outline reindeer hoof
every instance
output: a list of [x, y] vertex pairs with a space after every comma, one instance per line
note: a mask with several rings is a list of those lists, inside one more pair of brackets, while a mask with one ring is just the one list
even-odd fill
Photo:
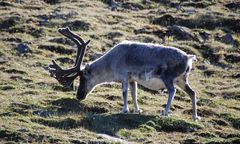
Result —
[[193, 119], [195, 121], [201, 120], [201, 117], [199, 116], [194, 116]]
[[160, 116], [168, 116], [172, 114], [170, 113], [166, 113], [165, 111], [161, 111], [163, 112], [160, 112]]
[[164, 112], [162, 112], [161, 111], [160, 116], [168, 116], [168, 114]]
[[125, 114], [129, 113], [129, 109], [125, 109], [127, 110], [122, 110], [122, 112], [121, 113]]
[[138, 114], [142, 113], [144, 111], [140, 109], [136, 110], [134, 110], [133, 113]]

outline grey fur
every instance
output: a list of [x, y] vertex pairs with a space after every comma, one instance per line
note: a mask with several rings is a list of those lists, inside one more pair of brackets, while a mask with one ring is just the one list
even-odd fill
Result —
[[142, 112], [138, 107], [137, 100], [137, 83], [146, 87], [153, 90], [157, 91], [164, 88], [167, 88], [169, 96], [165, 111], [161, 115], [168, 115], [169, 110], [170, 106], [175, 94], [176, 90], [173, 84], [177, 84], [181, 88], [188, 94], [189, 94], [192, 100], [193, 114], [193, 119], [200, 119], [197, 115], [196, 106], [196, 94], [191, 88], [188, 83], [188, 77], [190, 70], [192, 66], [192, 62], [196, 57], [193, 55], [188, 55], [181, 50], [173, 47], [151, 44], [135, 42], [124, 41], [114, 47], [100, 58], [86, 65], [81, 76], [80, 85], [78, 89], [77, 98], [79, 99], [83, 99], [98, 85], [103, 83], [114, 82], [121, 82], [123, 87], [123, 92], [124, 106], [123, 111], [128, 112], [127, 97], [128, 83], [130, 84], [131, 94], [134, 102], [135, 112]]

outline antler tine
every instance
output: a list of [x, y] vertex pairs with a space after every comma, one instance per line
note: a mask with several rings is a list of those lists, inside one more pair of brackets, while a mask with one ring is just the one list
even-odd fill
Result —
[[79, 61], [79, 56], [82, 50], [83, 44], [82, 46], [82, 42], [78, 41], [78, 39], [76, 39], [73, 37], [69, 35], [70, 30], [67, 26], [66, 28], [61, 28], [57, 31], [60, 33], [70, 39], [75, 43], [76, 43], [77, 47], [78, 47], [77, 52], [77, 54], [75, 62], [75, 66], [77, 66], [77, 68], [80, 68], [80, 65], [78, 61]]
[[86, 45], [85, 41], [80, 37], [76, 34], [72, 32], [69, 28], [70, 27], [66, 27], [63, 32], [65, 33], [63, 34], [69, 35], [67, 36], [72, 37], [76, 39], [84, 46]]
[[82, 63], [84, 55], [85, 55], [86, 46], [89, 44], [90, 40], [89, 40], [86, 42], [79, 36], [71, 31], [68, 27], [67, 28], [61, 29], [59, 31], [60, 33], [67, 37], [71, 39], [73, 39], [73, 38], [82, 44], [81, 47], [82, 48], [80, 53], [81, 54], [77, 56], [80, 56], [76, 58], [78, 58], [76, 61], [76, 65], [80, 67]]

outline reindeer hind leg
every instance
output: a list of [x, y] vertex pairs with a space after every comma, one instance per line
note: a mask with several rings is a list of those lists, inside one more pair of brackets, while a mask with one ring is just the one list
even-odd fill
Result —
[[186, 75], [184, 76], [178, 80], [177, 85], [190, 96], [192, 103], [192, 112], [193, 110], [192, 118], [195, 120], [201, 119], [197, 114], [197, 110], [196, 97], [196, 93], [191, 87], [188, 82], [188, 76]]

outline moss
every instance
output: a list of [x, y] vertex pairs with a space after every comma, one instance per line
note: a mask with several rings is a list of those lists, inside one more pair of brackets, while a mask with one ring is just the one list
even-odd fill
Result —
[[220, 115], [222, 116], [220, 117], [222, 117], [226, 120], [230, 122], [234, 128], [239, 129], [240, 129], [240, 118], [233, 115], [233, 114], [228, 113], [224, 113]]
[[1, 128], [0, 129], [0, 139], [3, 139], [7, 141], [12, 141], [19, 142], [24, 140], [24, 139], [21, 134], [20, 132], [13, 131]]
[[61, 129], [66, 129], [77, 128], [78, 126], [82, 126], [81, 125], [80, 121], [70, 118], [61, 119], [57, 119], [41, 118], [37, 118], [33, 119], [30, 121], [45, 125], [46, 126], [53, 127]]
[[145, 124], [144, 124], [140, 126], [139, 130], [142, 132], [153, 132], [157, 130], [153, 127]]
[[7, 85], [3, 86], [0, 86], [0, 90], [5, 90], [3, 91], [10, 90], [14, 90], [15, 88], [15, 86], [11, 85]]
[[165, 131], [172, 132], [170, 131], [185, 132], [191, 132], [196, 131], [203, 128], [203, 126], [199, 124], [182, 120], [171, 118], [157, 117], [152, 121], [154, 121], [156, 125], [155, 129], [158, 131]]
[[240, 143], [240, 138], [239, 137], [236, 137], [232, 138], [224, 139], [220, 138], [216, 138], [208, 140], [209, 141], [205, 143], [208, 144], [236, 144]]

